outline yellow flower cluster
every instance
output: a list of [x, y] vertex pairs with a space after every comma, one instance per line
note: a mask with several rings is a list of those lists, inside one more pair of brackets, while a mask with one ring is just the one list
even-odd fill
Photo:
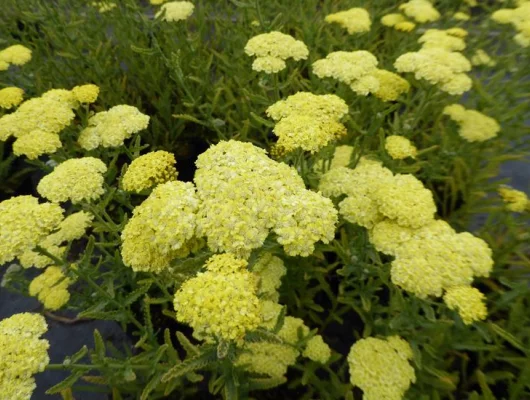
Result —
[[324, 342], [322, 336], [316, 335], [310, 339], [307, 343], [306, 347], [303, 352], [303, 356], [308, 358], [316, 362], [324, 364], [328, 361], [331, 356], [331, 350], [329, 346]]
[[122, 233], [122, 248], [121, 252], [124, 264], [136, 271], [143, 271], [160, 272], [169, 267], [172, 260], [178, 257], [187, 255], [189, 251], [188, 242], [194, 237], [196, 226], [196, 214], [198, 207], [198, 201], [193, 184], [176, 181], [172, 181], [158, 185], [144, 202], [133, 210], [133, 216], [126, 225]]
[[29, 286], [29, 293], [31, 296], [38, 297], [39, 302], [43, 303], [45, 308], [54, 311], [62, 307], [68, 302], [70, 295], [68, 291], [68, 287], [70, 283], [70, 279], [66, 277], [60, 267], [52, 266], [46, 269], [42, 274], [33, 279]]
[[485, 295], [475, 288], [468, 286], [458, 286], [448, 289], [443, 298], [449, 308], [457, 311], [465, 324], [468, 325], [476, 321], [484, 320], [487, 316], [487, 309], [484, 303], [485, 299]]
[[370, 16], [367, 10], [363, 8], [351, 8], [351, 9], [327, 15], [324, 20], [329, 23], [336, 23], [348, 30], [349, 35], [350, 34], [366, 32], [370, 31], [371, 25], [371, 21]]
[[83, 201], [90, 201], [97, 200], [105, 191], [103, 187], [104, 181], [103, 175], [107, 170], [106, 165], [99, 159], [91, 157], [83, 157], [85, 158], [71, 159], [67, 160], [60, 164], [49, 174], [42, 178], [37, 187], [38, 193], [52, 202], [61, 202], [72, 201], [72, 203], [79, 203]]
[[89, 103], [93, 103], [96, 101], [99, 94], [99, 87], [93, 84], [87, 84], [85, 85], [77, 86], [72, 89], [72, 94], [78, 102], [87, 104]]
[[340, 51], [329, 53], [325, 59], [318, 60], [313, 63], [313, 71], [318, 77], [323, 78], [330, 77], [346, 84], [356, 93], [360, 95], [366, 96], [371, 93], [384, 101], [391, 101], [396, 100], [399, 95], [408, 91], [409, 87], [408, 82], [399, 76], [389, 71], [377, 69], [378, 60], [370, 52], [362, 50], [350, 52]]
[[350, 374], [350, 382], [363, 390], [363, 400], [401, 400], [410, 386], [416, 379], [414, 370], [408, 360], [413, 358], [412, 350], [409, 344], [398, 336], [390, 336], [385, 339], [369, 338], [359, 340], [352, 347], [347, 358]]
[[116, 3], [107, 0], [103, 1], [95, 1], [91, 3], [91, 6], [96, 7], [100, 13], [104, 13], [109, 11], [117, 7]]
[[247, 371], [262, 375], [267, 375], [272, 378], [281, 378], [286, 374], [288, 367], [294, 365], [299, 354], [296, 349], [286, 344], [264, 342], [254, 343], [250, 342], [245, 344], [242, 352], [237, 358], [234, 364], [235, 366], [244, 367]]
[[[207, 271], [198, 274], [184, 283], [175, 295], [174, 304], [178, 321], [189, 324], [198, 336], [214, 336], [226, 340], [240, 341], [246, 333], [257, 328], [261, 322], [260, 311], [260, 305], [257, 295], [257, 281], [254, 275], [245, 269], [246, 264], [232, 256], [233, 263], [240, 268], [226, 267], [226, 254], [222, 258], [218, 255], [213, 255], [209, 262]], [[222, 265], [216, 265], [218, 259]]]
[[306, 45], [301, 41], [295, 39], [291, 36], [277, 31], [267, 33], [260, 34], [251, 38], [247, 43], [244, 50], [247, 55], [257, 57], [254, 62], [252, 68], [256, 71], [262, 71], [268, 73], [275, 73], [286, 68], [285, 60], [292, 58], [296, 61], [308, 59], [309, 51]]
[[411, 0], [406, 3], [400, 5], [399, 8], [407, 17], [413, 18], [416, 22], [421, 23], [432, 22], [437, 20], [441, 17], [440, 13], [436, 10], [431, 2], [427, 0]]
[[484, 50], [480, 49], [478, 49], [471, 58], [471, 61], [472, 65], [476, 66], [480, 66], [482, 65], [492, 67], [496, 65], [496, 61], [491, 58]]
[[341, 167], [346, 167], [350, 164], [352, 155], [355, 147], [347, 145], [342, 145], [335, 148], [333, 157], [331, 161], [330, 168], [328, 169], [335, 169]]
[[470, 142], [482, 142], [497, 136], [497, 135], [500, 130], [500, 126], [496, 120], [481, 113], [475, 110], [465, 109], [461, 104], [453, 104], [445, 107], [443, 113], [448, 116], [459, 125], [459, 135], [467, 141]]
[[0, 203], [0, 240], [0, 266], [22, 254], [27, 250], [31, 250], [63, 220], [63, 211], [59, 205], [49, 203], [39, 204], [37, 198], [30, 196], [18, 196], [4, 201]]
[[278, 333], [278, 336], [286, 343], [293, 345], [297, 344], [304, 338], [308, 335], [310, 330], [304, 323], [302, 319], [289, 316], [284, 317], [284, 323], [282, 327]]
[[252, 267], [252, 271], [259, 279], [258, 294], [261, 300], [265, 299], [278, 302], [279, 298], [278, 290], [281, 285], [281, 279], [287, 272], [283, 262], [281, 259], [269, 253], [266, 253], [258, 259], [258, 260]]
[[0, 107], [5, 109], [9, 109], [13, 107], [18, 106], [23, 100], [24, 90], [16, 87], [7, 87], [0, 90]]
[[417, 25], [413, 22], [409, 21], [406, 17], [401, 14], [397, 13], [392, 13], [385, 15], [381, 18], [381, 22], [383, 26], [392, 27], [399, 31], [409, 32], [413, 30]]
[[464, 12], [460, 12], [460, 11], [453, 14], [453, 18], [460, 21], [466, 21], [470, 20], [471, 16], [468, 14]]
[[394, 159], [402, 160], [408, 157], [415, 158], [417, 153], [417, 150], [410, 140], [402, 136], [396, 135], [392, 135], [385, 138], [385, 148], [389, 155]]
[[526, 1], [520, 3], [515, 9], [501, 9], [494, 12], [491, 16], [493, 21], [503, 24], [512, 24], [518, 32], [514, 37], [514, 40], [522, 47], [530, 47], [530, 2]]
[[464, 55], [458, 52], [454, 52], [448, 51], [442, 48], [434, 47], [432, 48], [423, 48], [417, 52], [411, 52], [403, 54], [395, 60], [394, 67], [400, 72], [410, 72], [415, 74], [416, 79], [423, 79], [434, 85], [438, 85], [441, 90], [453, 95], [459, 95], [471, 89], [472, 85], [472, 81], [469, 76], [465, 73], [471, 70], [471, 64]]
[[14, 45], [4, 49], [0, 51], [0, 71], [7, 70], [11, 64], [20, 66], [25, 64], [31, 60], [32, 51], [26, 47], [21, 45]]
[[170, 152], [162, 151], [151, 152], [134, 159], [122, 178], [122, 186], [124, 190], [137, 193], [150, 189], [159, 184], [171, 181], [176, 180], [178, 175], [175, 165], [176, 161], [174, 155]]
[[4, 141], [13, 136], [17, 138], [13, 145], [15, 155], [26, 155], [29, 159], [34, 159], [43, 154], [49, 154], [54, 152], [62, 146], [59, 136], [60, 131], [70, 124], [75, 116], [72, 110], [79, 104], [69, 90], [54, 89], [44, 93], [41, 97], [33, 98], [22, 103], [16, 111], [0, 118], [0, 140]]
[[48, 355], [49, 341], [39, 338], [49, 329], [43, 315], [28, 313], [19, 313], [0, 321], [0, 398], [7, 400], [30, 400], [36, 386], [33, 375], [44, 370], [50, 361]]
[[530, 201], [528, 197], [525, 192], [520, 191], [507, 186], [502, 186], [497, 190], [502, 199], [505, 203], [507, 209], [513, 212], [517, 212], [521, 213], [526, 210], [530, 210]]
[[343, 136], [347, 133], [344, 125], [338, 121], [349, 111], [346, 103], [336, 95], [316, 95], [306, 92], [300, 92], [289, 97], [285, 100], [281, 100], [270, 106], [267, 110], [268, 115], [277, 121], [273, 131], [278, 138], [277, 146], [284, 152], [290, 152], [298, 148], [315, 153], [332, 141]]
[[313, 251], [315, 242], [321, 240], [326, 243], [333, 239], [337, 214], [330, 200], [306, 189], [302, 179], [294, 169], [282, 163], [275, 162], [266, 156], [265, 151], [250, 144], [231, 140], [220, 142], [199, 156], [196, 164], [198, 168], [194, 178], [199, 198], [201, 202], [198, 214], [198, 236], [206, 236], [210, 250], [230, 252], [242, 258], [248, 257], [251, 251], [262, 246], [270, 231], [273, 230], [289, 255], [308, 255]]
[[429, 29], [418, 39], [418, 43], [422, 43], [422, 48], [426, 49], [431, 48], [440, 48], [449, 51], [460, 51], [465, 49], [466, 44], [461, 35], [467, 36], [467, 31], [456, 28], [446, 30], [434, 29]]
[[107, 147], [117, 147], [123, 145], [125, 140], [129, 138], [135, 133], [147, 128], [150, 117], [141, 113], [136, 107], [125, 105], [119, 105], [111, 108], [107, 111], [97, 113], [88, 120], [88, 126], [80, 134], [78, 140], [79, 145], [86, 150], [92, 150], [100, 146]]
[[[69, 242], [80, 238], [84, 235], [86, 230], [92, 222], [93, 216], [86, 212], [82, 211], [70, 215], [63, 220], [58, 226], [58, 230], [52, 233], [39, 242], [38, 245], [56, 257], [61, 258], [66, 250], [66, 246], [60, 246], [65, 242]], [[28, 268], [32, 267], [43, 268], [53, 264], [53, 260], [45, 255], [41, 255], [37, 250], [28, 249], [19, 256], [19, 261], [24, 268]]]
[[393, 283], [421, 298], [431, 296], [440, 297], [443, 291], [455, 286], [469, 286], [472, 282], [474, 276], [488, 276], [493, 266], [493, 261], [491, 257], [491, 250], [484, 241], [466, 232], [457, 234], [453, 231], [449, 233], [435, 233], [426, 237], [414, 236], [400, 245], [395, 251], [395, 259], [392, 263], [391, 275]]
[[169, 22], [174, 22], [188, 19], [192, 14], [195, 8], [192, 2], [185, 1], [172, 1], [166, 3], [162, 5], [159, 11], [157, 12], [156, 17], [162, 16], [162, 19]]
[[[331, 170], [322, 177], [319, 188], [324, 194], [335, 197], [345, 194], [348, 196], [339, 205], [340, 212], [347, 221], [369, 228], [385, 218], [395, 220], [400, 226], [418, 228], [430, 221], [433, 217], [436, 209], [431, 192], [425, 188], [421, 182], [411, 175], [392, 174], [390, 170], [374, 162], [362, 162], [355, 169], [341, 168]], [[411, 209], [416, 211], [410, 214]]]

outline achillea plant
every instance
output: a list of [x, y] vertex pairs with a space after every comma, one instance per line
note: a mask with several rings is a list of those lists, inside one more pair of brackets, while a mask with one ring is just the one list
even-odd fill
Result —
[[[0, 16], [0, 204], [0, 287], [33, 298], [39, 308], [0, 320], [0, 400], [29, 399], [47, 393], [82, 399], [95, 385], [102, 397], [141, 399], [428, 399], [530, 399], [528, 373], [530, 301], [528, 246], [529, 199], [524, 180], [511, 183], [498, 173], [505, 161], [519, 162], [529, 156], [528, 101], [527, 1], [375, 1], [351, 8], [332, 0], [276, 1], [71, 1], [3, 0]], [[67, 325], [86, 320], [114, 321], [127, 337], [118, 344], [94, 330], [94, 338], [63, 360], [46, 351], [60, 347], [44, 320]], [[66, 379], [50, 387], [36, 386], [34, 376], [43, 370], [68, 372]]]

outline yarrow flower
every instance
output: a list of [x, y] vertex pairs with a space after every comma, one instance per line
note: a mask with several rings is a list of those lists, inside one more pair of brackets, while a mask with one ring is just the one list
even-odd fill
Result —
[[357, 33], [366, 32], [370, 31], [371, 23], [370, 15], [366, 9], [362, 8], [351, 8], [351, 9], [327, 15], [324, 20], [329, 23], [336, 23], [347, 29], [348, 33], [351, 34]]
[[[200, 272], [194, 277], [186, 281], [175, 294], [174, 305], [176, 312], [177, 320], [189, 324], [198, 336], [213, 336], [226, 340], [240, 342], [245, 334], [257, 328], [261, 322], [259, 301], [256, 294], [257, 290], [257, 282], [255, 276], [245, 269], [246, 263], [242, 266], [241, 262], [232, 256], [234, 264], [241, 268], [216, 268], [215, 264], [219, 256], [215, 255], [210, 260], [210, 265], [206, 272]], [[222, 263], [226, 266], [226, 259], [222, 258]]]
[[119, 105], [111, 108], [107, 111], [100, 112], [89, 118], [87, 127], [79, 134], [78, 142], [83, 149], [88, 150], [92, 150], [100, 146], [107, 147], [118, 147], [124, 144], [124, 141], [136, 133], [147, 128], [150, 117], [140, 112], [136, 107], [125, 105]]
[[234, 364], [236, 366], [242, 367], [247, 371], [261, 375], [266, 375], [272, 378], [283, 378], [278, 384], [288, 381], [284, 376], [287, 372], [288, 367], [294, 365], [299, 355], [299, 351], [288, 345], [279, 343], [261, 342], [256, 343], [250, 342], [245, 344], [241, 352], [238, 356]]
[[[460, 37], [462, 31], [458, 30], [449, 30], [429, 29], [418, 39], [418, 43], [422, 43], [422, 48], [428, 49], [429, 48], [440, 48], [449, 51], [460, 51], [465, 49], [466, 45], [465, 41]], [[465, 35], [468, 33], [464, 31]]]
[[371, 93], [385, 101], [391, 101], [396, 100], [399, 95], [408, 91], [410, 86], [407, 81], [392, 72], [378, 69], [377, 68], [378, 61], [370, 52], [361, 50], [350, 52], [339, 51], [328, 54], [325, 59], [318, 60], [313, 65], [313, 71], [318, 77], [322, 78], [331, 77], [350, 86], [351, 89], [358, 94], [366, 96]]
[[43, 304], [45, 308], [54, 311], [59, 309], [67, 303], [70, 297], [70, 293], [68, 291], [68, 287], [71, 282], [69, 278], [67, 278], [59, 267], [52, 266], [47, 268], [43, 273], [34, 279], [32, 281], [29, 286], [29, 293], [31, 296], [38, 297], [39, 301]]
[[327, 363], [327, 362], [331, 356], [331, 350], [329, 346], [324, 342], [322, 336], [316, 335], [310, 339], [307, 343], [306, 347], [303, 352], [303, 356], [308, 358], [316, 362], [323, 364]]
[[38, 193], [53, 202], [60, 202], [71, 201], [74, 203], [97, 200], [104, 192], [103, 184], [104, 180], [103, 174], [107, 171], [106, 165], [99, 159], [91, 157], [83, 157], [85, 158], [71, 159], [67, 160], [60, 164], [49, 174], [42, 178], [37, 187]]
[[31, 250], [59, 224], [63, 217], [63, 211], [58, 205], [49, 203], [39, 204], [38, 199], [31, 196], [19, 196], [0, 202], [0, 225], [2, 228], [0, 231], [0, 266], [23, 254], [27, 250]]
[[24, 90], [16, 87], [7, 87], [0, 90], [0, 107], [5, 109], [9, 109], [13, 107], [18, 106], [23, 100]]
[[133, 160], [124, 175], [121, 182], [124, 190], [138, 193], [151, 188], [159, 184], [177, 179], [178, 174], [174, 165], [176, 162], [173, 154], [165, 151], [158, 151], [145, 154]]
[[518, 32], [514, 37], [514, 40], [522, 47], [530, 47], [530, 2], [526, 1], [520, 3], [515, 9], [500, 9], [496, 11], [491, 15], [491, 19], [496, 22], [503, 24], [512, 24]]
[[408, 2], [400, 5], [399, 9], [403, 11], [406, 16], [413, 18], [416, 22], [420, 23], [433, 22], [437, 20], [441, 17], [440, 13], [436, 10], [430, 1], [426, 0], [409, 0]]
[[292, 58], [296, 61], [307, 59], [309, 51], [306, 45], [302, 41], [294, 39], [292, 36], [276, 31], [267, 33], [260, 34], [251, 38], [247, 43], [244, 50], [247, 55], [257, 57], [253, 64], [252, 68], [257, 71], [263, 71], [267, 73], [274, 73], [286, 68], [285, 60]]
[[403, 54], [395, 61], [394, 66], [398, 72], [410, 72], [414, 73], [416, 79], [423, 79], [434, 85], [438, 85], [441, 90], [453, 95], [460, 95], [472, 88], [472, 80], [464, 73], [471, 70], [471, 64], [460, 52], [451, 52], [444, 49], [435, 47], [433, 48], [424, 48], [416, 52], [411, 52]]
[[480, 66], [482, 65], [492, 67], [496, 65], [496, 61], [491, 58], [484, 50], [480, 49], [478, 49], [471, 58], [471, 61], [472, 65], [476, 66]]
[[103, 1], [95, 1], [91, 3], [92, 6], [98, 8], [99, 13], [104, 13], [109, 11], [117, 7], [116, 3], [107, 0]]
[[85, 85], [77, 86], [72, 89], [72, 93], [76, 100], [82, 103], [92, 103], [96, 101], [99, 93], [99, 87], [93, 84], [87, 84]]
[[404, 16], [398, 13], [392, 13], [385, 15], [381, 18], [381, 22], [383, 26], [392, 27], [399, 31], [409, 32], [413, 30], [416, 26], [416, 24], [410, 21]]
[[189, 243], [195, 234], [196, 226], [196, 215], [199, 205], [193, 184], [176, 181], [170, 181], [157, 186], [146, 200], [134, 209], [133, 216], [127, 223], [122, 233], [122, 248], [121, 252], [124, 263], [136, 271], [160, 272], [169, 267], [172, 260], [178, 257], [185, 256], [190, 252]]
[[44, 154], [50, 154], [54, 153], [63, 146], [59, 136], [55, 133], [53, 133], [36, 129], [25, 135], [17, 139], [13, 144], [13, 153], [17, 156], [25, 155], [28, 159], [33, 160]]
[[28, 313], [19, 313], [0, 321], [0, 395], [2, 399], [17, 400], [30, 400], [36, 385], [33, 375], [43, 371], [50, 361], [48, 355], [49, 341], [39, 338], [47, 331], [48, 327], [43, 315]]
[[415, 158], [417, 153], [416, 147], [412, 144], [410, 140], [402, 136], [396, 135], [392, 135], [385, 138], [385, 148], [389, 155], [394, 159], [402, 160], [408, 157]]
[[347, 358], [349, 367], [351, 384], [363, 390], [363, 400], [401, 400], [410, 386], [416, 379], [414, 370], [409, 362], [413, 357], [412, 349], [409, 344], [398, 336], [391, 336], [384, 339], [371, 338], [360, 339], [352, 346]]
[[252, 267], [252, 271], [258, 278], [259, 283], [258, 292], [260, 299], [268, 299], [277, 302], [279, 299], [279, 295], [278, 290], [281, 285], [281, 279], [287, 272], [283, 262], [281, 259], [267, 252], [265, 255], [261, 256], [258, 260]]
[[443, 113], [448, 116], [459, 125], [459, 135], [467, 141], [470, 142], [482, 142], [497, 136], [497, 135], [500, 130], [500, 126], [496, 120], [481, 113], [475, 110], [465, 109], [462, 105], [456, 104], [445, 106]]
[[166, 3], [162, 5], [159, 11], [157, 12], [156, 17], [162, 16], [162, 19], [166, 21], [171, 22], [179, 21], [188, 19], [192, 14], [195, 8], [192, 2], [184, 1], [172, 1]]
[[25, 64], [31, 60], [32, 52], [30, 49], [22, 45], [14, 45], [4, 49], [0, 51], [0, 71], [9, 69], [8, 68], [11, 64], [15, 65], [20, 66]]
[[266, 156], [265, 151], [250, 144], [234, 141], [222, 141], [199, 156], [196, 163], [197, 169], [194, 180], [197, 187], [197, 192], [201, 202], [198, 215], [198, 236], [206, 236], [210, 250], [230, 252], [242, 258], [247, 258], [252, 250], [261, 247], [272, 229], [276, 233], [288, 254], [293, 255], [306, 255], [313, 250], [314, 242], [321, 240], [327, 244], [334, 236], [334, 228], [337, 216], [332, 203], [318, 194], [306, 190], [303, 181], [296, 171], [285, 164], [275, 162]]
[[[74, 240], [79, 239], [84, 235], [86, 230], [91, 224], [93, 216], [86, 212], [82, 211], [70, 215], [60, 222], [55, 231], [47, 236], [37, 244], [55, 257], [61, 258], [66, 250], [66, 246], [61, 246], [66, 242], [70, 242]], [[52, 259], [46, 255], [41, 254], [36, 250], [28, 249], [19, 256], [19, 261], [24, 268], [36, 267], [39, 268], [44, 268], [55, 263]]]
[[467, 13], [459, 11], [454, 14], [453, 13], [453, 18], [460, 21], [467, 21], [471, 19], [471, 16]]
[[469, 286], [457, 286], [455, 287], [449, 288], [443, 298], [449, 308], [457, 311], [465, 324], [468, 325], [476, 321], [484, 320], [487, 316], [487, 309], [484, 303], [486, 296], [477, 289]]
[[[72, 109], [77, 107], [77, 103], [70, 91], [64, 90], [50, 90], [39, 97], [30, 99], [22, 103], [16, 111], [0, 118], [0, 140], [4, 141], [13, 136], [20, 138], [35, 131], [58, 135], [54, 143], [59, 140], [58, 136], [61, 130], [68, 126], [75, 117]], [[25, 149], [29, 153], [39, 153], [39, 149], [47, 148], [47, 146], [34, 142], [35, 150]], [[57, 146], [52, 146], [54, 152]], [[39, 135], [34, 132], [34, 136]]]
[[498, 192], [504, 202], [506, 207], [509, 211], [521, 213], [528, 209], [530, 210], [530, 201], [526, 193], [512, 188], [508, 186], [502, 186], [498, 188]]

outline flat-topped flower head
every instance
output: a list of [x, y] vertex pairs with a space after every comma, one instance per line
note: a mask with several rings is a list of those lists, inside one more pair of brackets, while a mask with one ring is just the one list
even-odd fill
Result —
[[266, 112], [268, 116], [276, 121], [294, 115], [303, 115], [312, 117], [316, 119], [330, 119], [339, 120], [348, 113], [348, 107], [345, 101], [341, 98], [335, 95], [330, 94], [322, 95], [318, 95], [308, 92], [299, 92], [275, 103], [267, 108]]
[[396, 101], [400, 95], [408, 92], [410, 88], [410, 85], [408, 81], [400, 76], [390, 71], [378, 69], [371, 74], [378, 82], [377, 89], [371, 92], [374, 96], [386, 102], [392, 101]]
[[367, 51], [361, 50], [352, 52], [340, 51], [330, 53], [324, 58], [313, 63], [313, 70], [314, 74], [321, 78], [330, 77], [349, 85], [362, 78], [375, 72], [378, 62], [375, 56]]
[[449, 308], [458, 312], [464, 323], [464, 324], [469, 325], [476, 321], [484, 320], [487, 316], [487, 309], [485, 303], [485, 295], [475, 288], [468, 286], [456, 286], [448, 289], [443, 298]]
[[42, 274], [33, 279], [29, 286], [29, 294], [37, 298], [43, 304], [46, 309], [53, 311], [57, 310], [64, 306], [68, 301], [70, 297], [68, 290], [71, 280], [67, 278], [59, 267], [51, 266], [46, 269]]
[[371, 338], [359, 339], [351, 348], [347, 358], [351, 384], [363, 390], [363, 400], [401, 400], [410, 386], [416, 379], [414, 370], [409, 361], [413, 358], [412, 350], [409, 344], [398, 336], [392, 336], [385, 339]]
[[470, 142], [482, 142], [496, 137], [500, 130], [500, 126], [496, 120], [476, 110], [466, 109], [462, 105], [456, 104], [445, 106], [443, 113], [448, 116], [459, 125], [459, 135], [467, 141]]
[[42, 155], [55, 153], [58, 149], [62, 147], [62, 143], [58, 134], [37, 129], [27, 134], [17, 138], [13, 144], [13, 153], [18, 156], [25, 155], [28, 159], [32, 160], [36, 159]]
[[370, 31], [371, 25], [371, 21], [370, 16], [367, 10], [363, 8], [351, 8], [351, 9], [327, 15], [324, 20], [329, 23], [336, 23], [338, 24], [347, 30], [349, 34], [359, 33], [366, 32]]
[[[201, 202], [198, 214], [198, 235], [206, 237], [211, 250], [231, 253], [240, 258], [247, 258], [252, 250], [261, 247], [272, 229], [283, 229], [279, 234], [286, 250], [293, 255], [306, 253], [312, 245], [309, 241], [317, 237], [322, 238], [317, 240], [327, 240], [330, 230], [334, 229], [332, 216], [334, 211], [332, 204], [318, 198], [319, 194], [308, 191], [301, 178], [294, 169], [285, 164], [274, 161], [266, 156], [265, 152], [249, 143], [238, 142], [233, 140], [216, 144], [198, 157], [195, 181], [199, 198]], [[290, 232], [301, 232], [305, 234], [306, 230], [312, 231], [303, 238], [292, 238]], [[320, 212], [323, 217], [311, 225], [314, 218], [312, 212]]]
[[237, 268], [223, 268], [223, 271], [218, 270], [211, 265], [206, 272], [200, 272], [194, 277], [186, 281], [175, 294], [174, 305], [178, 321], [189, 324], [194, 330], [194, 334], [204, 337], [212, 336], [226, 340], [240, 342], [246, 333], [256, 329], [261, 322], [260, 305], [257, 295], [257, 284], [256, 277], [249, 271]]
[[122, 233], [122, 247], [121, 252], [124, 264], [136, 271], [161, 272], [170, 266], [171, 260], [189, 253], [188, 243], [194, 236], [196, 228], [196, 215], [199, 204], [193, 184], [176, 181], [170, 181], [157, 186], [146, 200], [134, 209], [133, 216], [127, 223]]
[[[0, 118], [0, 140], [6, 141], [11, 135], [18, 138], [36, 131], [59, 134], [59, 132], [71, 123], [75, 116], [72, 110], [75, 106], [67, 96], [59, 95], [47, 92], [40, 97], [30, 99], [22, 103], [16, 111]], [[65, 93], [71, 93], [68, 91], [64, 90]], [[62, 91], [57, 92], [62, 94]]]
[[17, 87], [7, 87], [0, 90], [0, 108], [9, 109], [18, 106], [23, 100], [24, 90]]
[[176, 180], [178, 175], [175, 165], [176, 162], [173, 154], [165, 151], [159, 151], [151, 152], [143, 155], [133, 160], [124, 175], [121, 182], [124, 190], [137, 193], [150, 189], [161, 183]]
[[23, 65], [30, 61], [32, 56], [32, 51], [28, 48], [22, 45], [13, 45], [0, 51], [0, 62], [8, 65], [11, 64], [19, 66]]
[[32, 196], [17, 196], [4, 201], [0, 203], [0, 240], [0, 265], [4, 264], [23, 254], [26, 251], [32, 249], [54, 229], [56, 228], [63, 218], [63, 211], [59, 205], [48, 203], [39, 204], [38, 199]]
[[235, 366], [244, 367], [246, 371], [261, 375], [265, 375], [275, 379], [283, 378], [287, 371], [288, 367], [295, 364], [299, 354], [297, 350], [288, 345], [279, 343], [261, 342], [256, 343], [250, 342], [245, 344], [242, 352], [237, 358], [235, 362]]
[[472, 88], [472, 80], [464, 73], [471, 70], [471, 63], [460, 52], [451, 52], [442, 48], [435, 48], [424, 48], [416, 52], [411, 52], [403, 54], [395, 61], [394, 66], [398, 72], [411, 72], [415, 74], [415, 78], [420, 80], [423, 79], [434, 85], [438, 85], [441, 90], [453, 95], [460, 95]]
[[489, 56], [488, 53], [481, 49], [477, 49], [471, 58], [471, 61], [472, 65], [477, 66], [485, 66], [492, 67], [496, 65], [496, 61]]
[[329, 346], [325, 343], [321, 335], [316, 335], [310, 339], [307, 343], [305, 348], [303, 352], [303, 356], [308, 358], [316, 362], [323, 364], [327, 363], [331, 355], [331, 350]]
[[385, 138], [385, 149], [392, 158], [400, 160], [410, 157], [415, 159], [417, 152], [417, 150], [410, 140], [402, 136], [396, 135], [392, 135]]
[[77, 86], [72, 89], [72, 93], [76, 100], [80, 102], [85, 104], [92, 103], [96, 101], [99, 94], [99, 90], [100, 90], [98, 86], [93, 84], [87, 84], [85, 85]]
[[83, 157], [85, 158], [71, 159], [67, 160], [60, 164], [49, 174], [42, 178], [37, 187], [38, 193], [52, 202], [62, 202], [71, 201], [74, 203], [79, 203], [83, 201], [93, 201], [98, 199], [104, 192], [103, 186], [104, 182], [103, 174], [107, 171], [106, 165], [99, 159], [91, 157]]
[[118, 147], [124, 144], [124, 141], [136, 133], [147, 128], [150, 117], [142, 113], [135, 107], [127, 105], [119, 105], [111, 108], [107, 111], [97, 113], [89, 119], [88, 125], [80, 134], [78, 140], [79, 145], [86, 150], [92, 150], [100, 146], [107, 147]]
[[526, 210], [530, 210], [530, 201], [528, 197], [525, 192], [514, 189], [508, 186], [503, 186], [499, 187], [498, 192], [504, 202], [506, 207], [509, 211], [521, 213]]
[[30, 313], [20, 313], [0, 321], [0, 395], [2, 399], [17, 400], [30, 400], [36, 385], [33, 375], [43, 371], [50, 361], [48, 356], [49, 342], [40, 338], [47, 330], [48, 326], [42, 315]]
[[156, 17], [162, 16], [162, 19], [169, 22], [174, 22], [188, 19], [192, 14], [195, 8], [192, 2], [185, 1], [172, 1], [166, 3], [162, 5], [159, 11], [157, 12]]
[[[465, 49], [466, 45], [465, 41], [462, 38], [461, 32], [458, 30], [450, 30], [428, 29], [418, 40], [419, 43], [421, 43], [423, 48], [440, 48], [444, 49], [448, 51], [460, 51]], [[464, 31], [465, 35], [468, 33]]]
[[399, 8], [407, 16], [414, 19], [416, 22], [420, 23], [433, 22], [437, 20], [441, 17], [440, 13], [436, 10], [430, 1], [426, 0], [409, 0], [408, 2], [400, 5]]
[[269, 299], [275, 301], [279, 301], [279, 295], [278, 290], [281, 285], [281, 279], [287, 272], [286, 268], [282, 260], [270, 253], [266, 253], [265, 255], [261, 256], [258, 260], [252, 267], [252, 271], [259, 279], [259, 286], [258, 293], [261, 299]]
[[281, 71], [286, 67], [285, 60], [292, 58], [296, 61], [307, 59], [309, 51], [306, 45], [302, 41], [294, 39], [292, 36], [276, 31], [268, 33], [260, 34], [251, 38], [247, 43], [244, 50], [247, 55], [257, 57], [253, 64], [253, 69], [257, 71], [263, 71], [269, 73], [273, 73]]

